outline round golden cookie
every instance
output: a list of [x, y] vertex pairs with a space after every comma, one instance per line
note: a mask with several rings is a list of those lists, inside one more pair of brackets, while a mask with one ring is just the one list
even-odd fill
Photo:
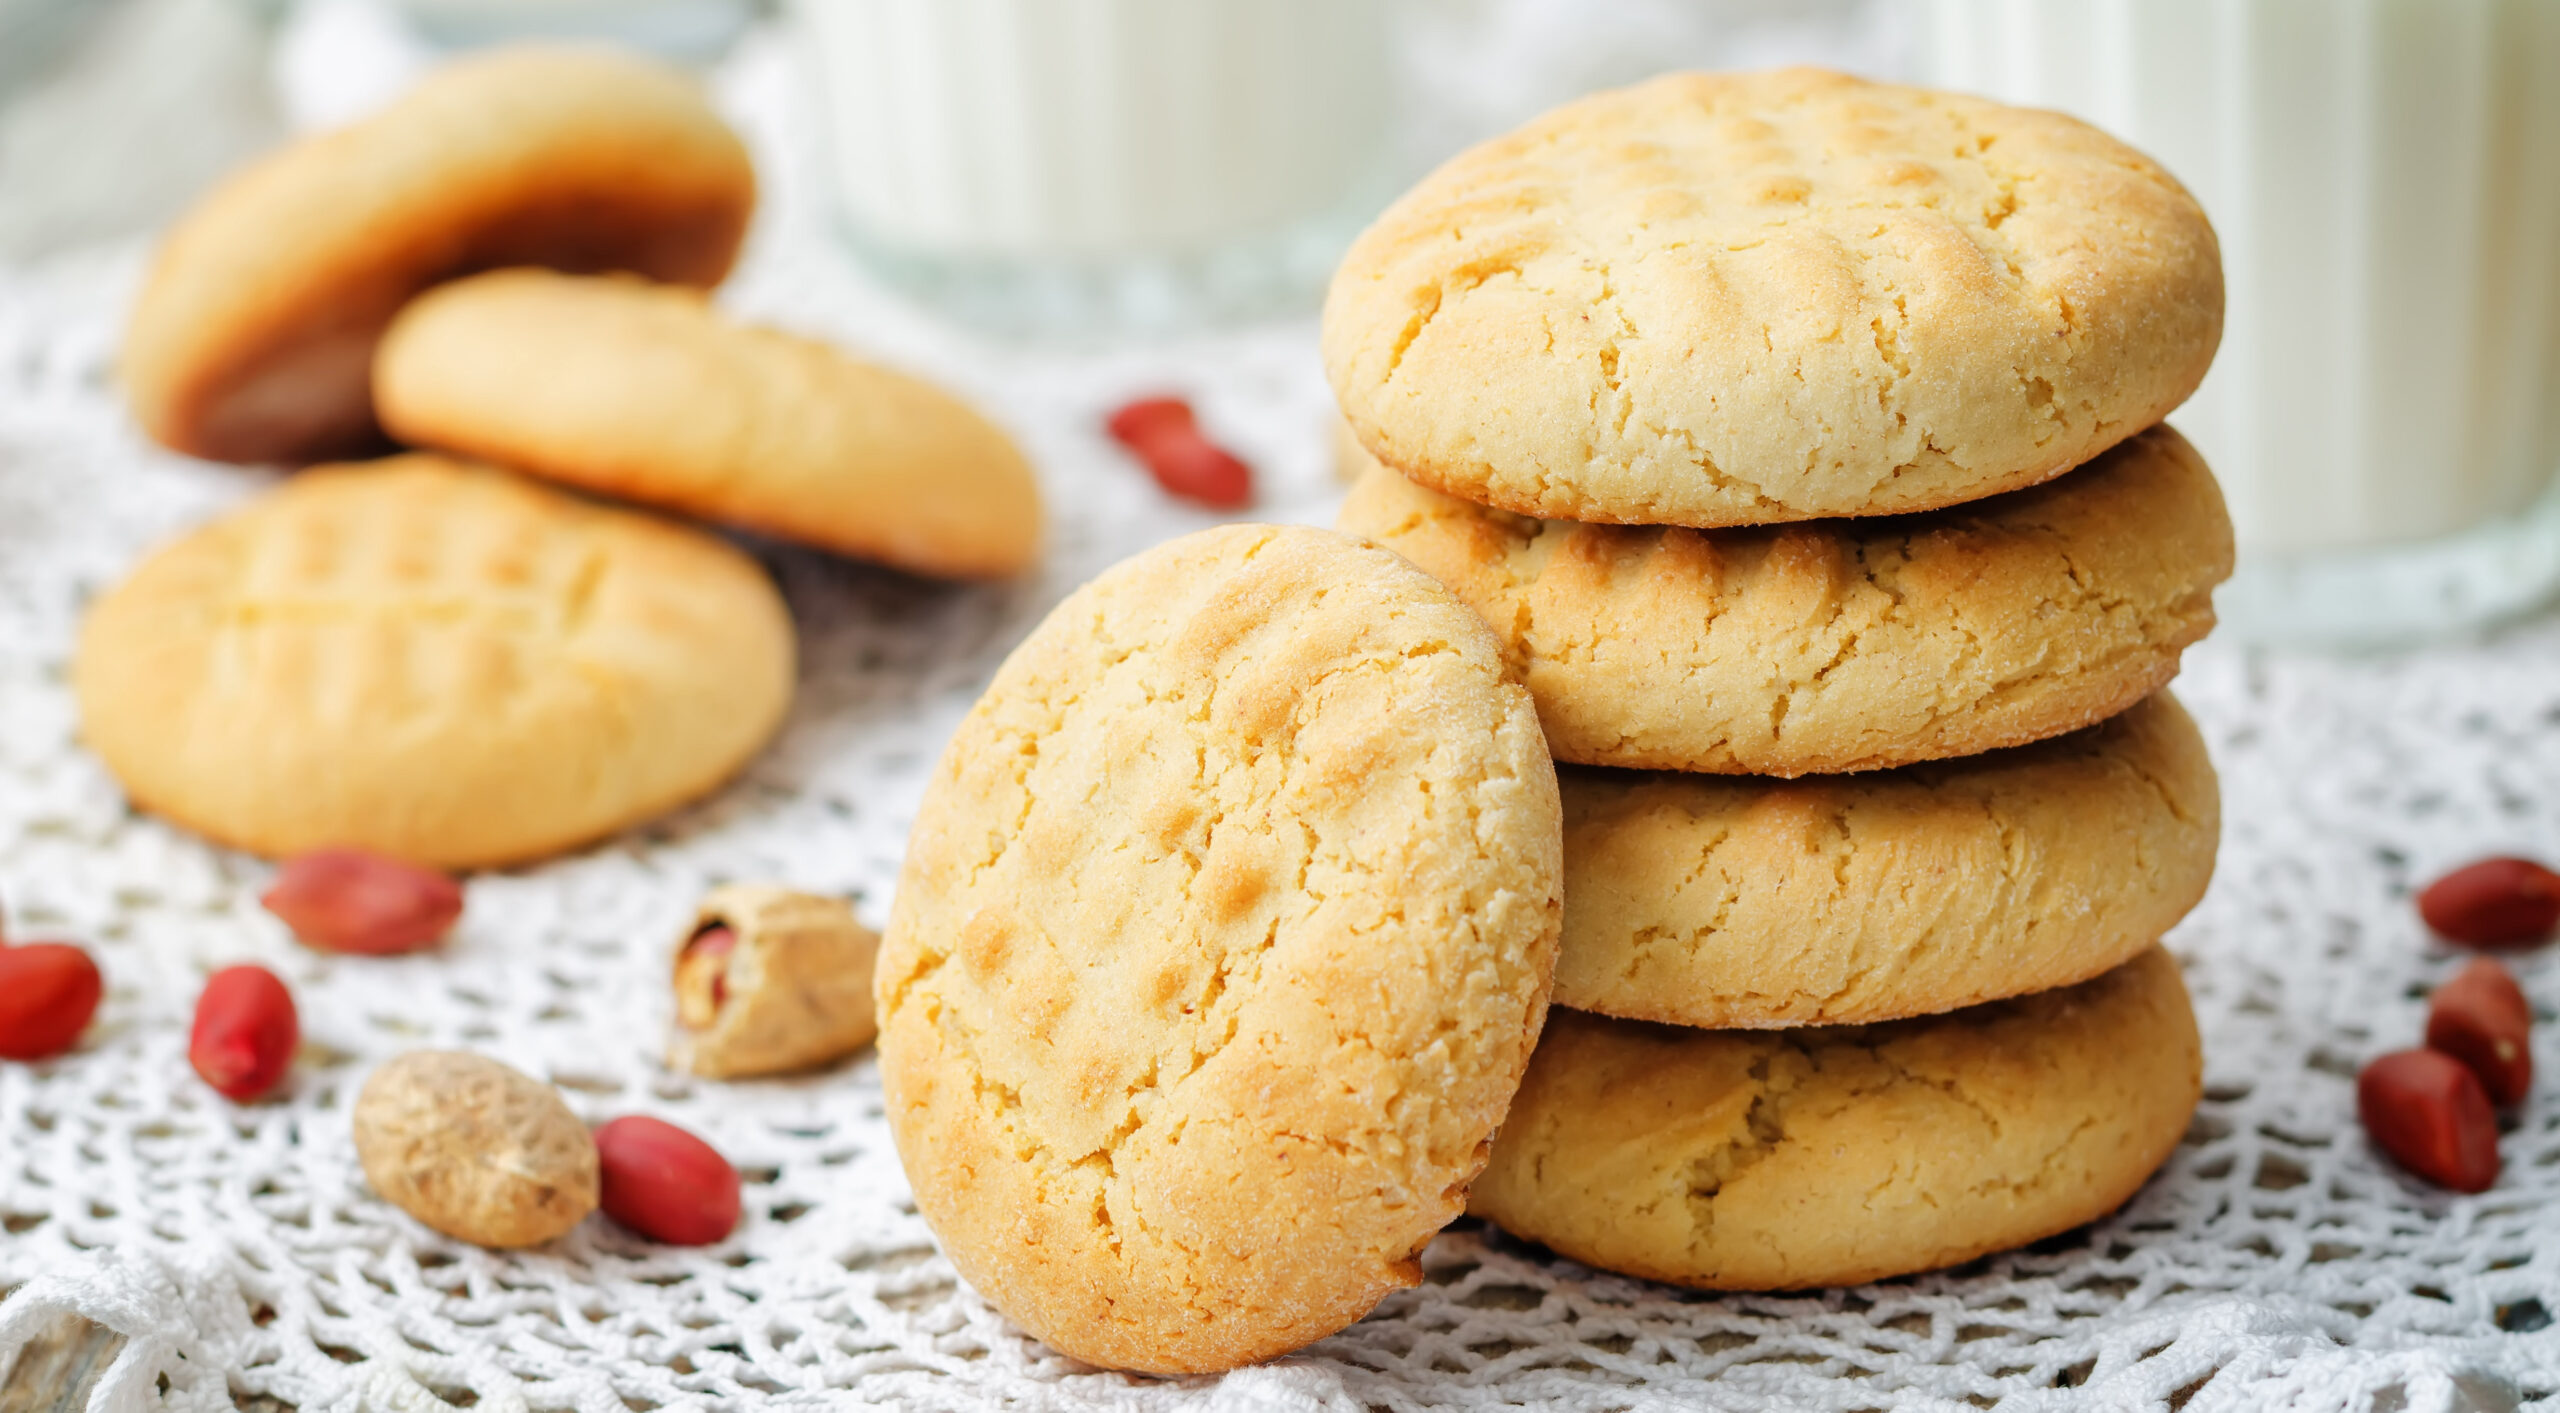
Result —
[[1669, 1028], [1557, 1008], [1485, 1171], [1471, 1192], [1468, 1211], [1579, 1262], [1641, 1277], [1703, 1288], [1757, 1290], [1849, 1285], [1938, 1268], [2041, 1239], [2095, 1219], [2125, 1202], [2178, 1145], [2201, 1093], [2201, 1042], [2176, 962], [2156, 946], [2117, 969], [2077, 986], [1936, 1017], [1873, 1026], [1750, 1032]]
[[448, 869], [530, 861], [612, 833], [707, 793], [740, 768], [778, 727], [794, 689], [794, 636], [783, 602], [759, 565], [718, 538], [636, 513], [609, 509], [496, 472], [422, 455], [306, 471], [245, 507], [160, 549], [93, 607], [83, 627], [74, 674], [84, 736], [138, 804], [224, 843], [273, 857], [347, 845]]
[[2162, 168], [2107, 135], [2065, 116], [1806, 69], [1750, 74], [1676, 74], [1578, 100], [1455, 158], [1391, 207], [1352, 247], [1337, 271], [1324, 312], [1323, 356], [1343, 410], [1379, 459], [1434, 488], [1524, 514], [1597, 522], [1711, 527], [1925, 510], [2033, 484], [2080, 463], [2169, 413], [2197, 387], [2219, 341], [2224, 294], [2217, 243], [2200, 206]]
[[826, 344], [724, 319], [698, 291], [631, 280], [514, 269], [478, 276], [432, 290], [403, 311], [386, 335], [375, 365], [375, 394], [385, 428], [402, 441], [478, 457], [536, 475], [932, 575], [974, 577], [1009, 575], [1027, 567], [1038, 553], [1042, 516], [1039, 488], [1028, 464], [1005, 434], [949, 393], [913, 377], [859, 362]]
[[1347, 496], [1339, 527], [1374, 539], [1441, 579], [1492, 623], [1536, 701], [1556, 758], [1574, 763], [1781, 776], [1864, 770], [1980, 753], [2072, 731], [2121, 711], [2174, 677], [2182, 650], [2212, 628], [2211, 592], [2232, 570], [2231, 528], [2213, 476], [2175, 431], [2156, 427], [2054, 483], [1924, 515], [1718, 531], [1589, 525], [1518, 517], [1430, 491], [1382, 469], [1370, 471]]
[[1234, 525], [1181, 538], [1124, 562], [1069, 598], [1013, 653], [955, 736], [921, 805], [876, 974], [887, 1116], [919, 1207], [962, 1276], [1007, 1314], [1061, 1352], [1097, 1365], [1164, 1373], [1223, 1370], [1291, 1350], [1345, 1327], [1420, 1274], [1415, 1255], [1459, 1210], [1541, 1030], [1560, 916], [1558, 811], [1553, 772], [1525, 692], [1503, 679], [1497, 646], [1471, 612], [1393, 556], [1318, 529]]
[[2201, 734], [2165, 691], [2092, 728], [2021, 748], [1872, 774], [1787, 781], [1578, 768], [1562, 771], [1567, 906], [1555, 982], [1557, 1004], [1632, 1019], [1711, 1028], [1854, 1024], [1923, 1015], [2072, 984], [2108, 970], [2149, 947], [2200, 900], [2212, 875], [2219, 833], [2218, 785]]
[[359, 453], [378, 441], [368, 388], [372, 355], [383, 325], [420, 288], [464, 273], [510, 265], [632, 270], [662, 280], [711, 286], [730, 269], [755, 202], [755, 180], [745, 148], [680, 71], [610, 51], [531, 46], [459, 61], [430, 75], [384, 111], [351, 127], [287, 147], [230, 177], [170, 231], [130, 318], [120, 369], [139, 422], [157, 441], [192, 455], [240, 462], [298, 462]]

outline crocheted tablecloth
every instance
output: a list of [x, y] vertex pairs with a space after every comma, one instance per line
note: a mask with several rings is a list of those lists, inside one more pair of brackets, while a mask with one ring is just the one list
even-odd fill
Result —
[[[1006, 649], [1073, 585], [1141, 547], [1208, 522], [1166, 500], [1099, 435], [1100, 415], [1136, 391], [1180, 389], [1261, 471], [1265, 519], [1329, 520], [1328, 408], [1309, 323], [1091, 353], [1021, 351], [976, 343], [867, 286], [835, 249], [798, 176], [780, 56], [752, 47], [725, 71], [724, 97], [762, 147], [774, 191], [730, 303], [947, 380], [1015, 430], [1042, 467], [1058, 524], [1047, 568], [1015, 586], [950, 588], [762, 545], [805, 633], [802, 691], [784, 735], [743, 779], [703, 806], [570, 859], [471, 880], [468, 917], [441, 953], [403, 960], [336, 959], [296, 947], [255, 902], [269, 868], [134, 813], [78, 741], [65, 669], [82, 607], [151, 544], [268, 485], [270, 474], [182, 461], [139, 441], [109, 383], [116, 325], [144, 252], [118, 247], [0, 271], [0, 890], [14, 935], [81, 938], [111, 978], [100, 1020], [75, 1055], [0, 1071], [0, 1358], [65, 1309], [131, 1335], [95, 1406], [217, 1408], [259, 1395], [308, 1409], [765, 1407], [1419, 1409], [1510, 1403], [1565, 1409], [1901, 1406], [2500, 1409], [2560, 1391], [2560, 1105], [2547, 1081], [2503, 1140], [2506, 1176], [2476, 1198], [2431, 1191], [2380, 1159], [2355, 1125], [2352, 1075], [2367, 1056], [2416, 1041], [2427, 990], [2461, 960], [2423, 936], [2408, 893], [2440, 868], [2492, 850], [2560, 853], [2560, 623], [2533, 624], [2486, 644], [2353, 661], [2200, 649], [2180, 685], [2224, 772], [2226, 841], [2211, 896], [2174, 935], [2207, 1037], [2207, 1097], [2184, 1144], [2125, 1210], [2036, 1247], [1922, 1278], [1799, 1296], [1702, 1295], [1586, 1270], [1468, 1220], [1428, 1248], [1425, 1283], [1301, 1355], [1213, 1380], [1159, 1381], [1090, 1370], [1043, 1349], [958, 1283], [917, 1215], [885, 1129], [872, 1062], [792, 1082], [708, 1084], [663, 1069], [667, 951], [701, 891], [732, 878], [851, 893], [881, 922], [916, 799], [942, 741]], [[373, 1063], [414, 1046], [472, 1047], [556, 1080], [586, 1116], [655, 1113], [706, 1135], [747, 1173], [747, 1218], [731, 1240], [698, 1252], [651, 1246], [599, 1219], [539, 1252], [498, 1255], [440, 1239], [369, 1194], [348, 1138], [353, 1092]], [[237, 1107], [209, 1093], [183, 1059], [191, 1005], [206, 971], [242, 959], [275, 967], [300, 994], [309, 1046], [283, 1097]], [[2544, 1014], [2544, 1068], [2558, 1072], [2560, 952], [2518, 963]]]

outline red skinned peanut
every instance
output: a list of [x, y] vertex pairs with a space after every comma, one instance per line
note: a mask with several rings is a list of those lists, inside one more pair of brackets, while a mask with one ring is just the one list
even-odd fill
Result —
[[326, 951], [371, 955], [401, 954], [433, 946], [450, 930], [463, 909], [463, 892], [457, 881], [438, 872], [358, 849], [325, 849], [289, 859], [260, 901], [308, 945]]
[[1248, 506], [1253, 500], [1252, 472], [1248, 465], [1202, 433], [1191, 406], [1181, 398], [1166, 396], [1135, 400], [1111, 414], [1105, 425], [1110, 435], [1137, 456], [1167, 493], [1214, 509], [1231, 510]]
[[2479, 861], [2439, 877], [2417, 896], [2418, 911], [2429, 927], [2451, 941], [2478, 948], [2509, 949], [2534, 946], [2549, 939], [2560, 922], [2560, 875], [2536, 861], [2517, 857], [2499, 857]]
[[735, 1229], [741, 1210], [741, 1184], [736, 1171], [714, 1148], [685, 1130], [651, 1117], [628, 1116], [608, 1122], [594, 1133], [600, 1167], [602, 1208], [616, 1221], [653, 1240], [675, 1245], [704, 1245], [722, 1240]]
[[272, 972], [256, 965], [238, 965], [213, 974], [200, 997], [190, 1038], [189, 1059], [194, 1069], [215, 1090], [236, 1101], [251, 1101], [271, 1091], [286, 1076], [299, 1040], [298, 1013], [289, 989]]
[[2433, 993], [2430, 1001], [2426, 1038], [2427, 1048], [2452, 1056], [2473, 1070], [2493, 1104], [2504, 1106], [2520, 1103], [2530, 1089], [2533, 1065], [2528, 1040], [2532, 1017], [2529, 1004], [2510, 972], [2497, 961], [2480, 957]]
[[699, 1030], [711, 1026], [727, 999], [726, 967], [737, 942], [736, 931], [725, 925], [714, 924], [699, 931], [684, 945], [673, 981], [679, 1017], [682, 1024]]
[[2484, 1191], [2494, 1183], [2500, 1169], [2495, 1118], [2486, 1093], [2473, 1071], [2451, 1057], [2432, 1050], [2406, 1050], [2385, 1054], [2368, 1064], [2358, 1077], [2359, 1116], [2374, 1142], [2410, 1171], [2440, 1186], [2469, 1194]]
[[31, 1061], [53, 1057], [71, 1049], [95, 1013], [103, 992], [102, 977], [94, 962], [81, 948], [67, 943], [37, 942], [0, 948], [0, 1059]]

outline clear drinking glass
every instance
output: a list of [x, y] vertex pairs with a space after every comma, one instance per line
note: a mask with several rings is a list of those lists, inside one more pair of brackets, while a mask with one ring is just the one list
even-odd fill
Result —
[[1388, 37], [1382, 0], [800, 0], [791, 8], [823, 123], [837, 215], [858, 253], [898, 285], [970, 322], [1003, 330], [1058, 333], [1181, 325], [1310, 305], [1342, 246], [1390, 190]]
[[2224, 341], [2207, 383], [2171, 420], [2197, 443], [2222, 480], [2241, 542], [2241, 573], [2216, 600], [2235, 632], [2262, 640], [2384, 644], [2469, 627], [2539, 605], [2560, 588], [2560, 254], [2560, 4], [2531, 0], [1934, 0], [1928, 47], [1933, 82], [2080, 115], [2150, 152], [2199, 195], [2221, 239], [2230, 296]]
[[403, 0], [405, 10], [424, 38], [447, 48], [465, 48], [524, 39], [602, 40], [628, 45], [680, 60], [707, 61], [727, 49], [752, 18], [752, 0]]

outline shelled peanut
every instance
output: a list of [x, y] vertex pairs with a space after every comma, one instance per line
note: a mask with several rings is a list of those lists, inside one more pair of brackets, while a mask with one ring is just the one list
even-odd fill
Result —
[[[2393, 1051], [2370, 1062], [2358, 1076], [2359, 1117], [2375, 1143], [2413, 1173], [2457, 1192], [2482, 1192], [2494, 1184], [2500, 1169], [2496, 1109], [2522, 1104], [2532, 1086], [2531, 1007], [2513, 975], [2499, 961], [2478, 957], [2431, 995], [2424, 1048]], [[2530, 859], [2499, 856], [2449, 872], [2420, 892], [2417, 910], [2430, 929], [2449, 941], [2480, 948], [2516, 951], [2546, 942], [2560, 923], [2560, 875]]]
[[326, 951], [364, 955], [396, 955], [436, 945], [450, 930], [464, 909], [462, 887], [449, 876], [402, 861], [354, 849], [325, 849], [288, 860], [260, 901], [307, 945]]
[[213, 1089], [236, 1101], [250, 1101], [271, 1091], [284, 1079], [299, 1041], [299, 1015], [288, 987], [270, 971], [255, 965], [235, 965], [213, 974], [200, 996], [190, 1036], [189, 1059], [192, 1067]]
[[680, 1127], [646, 1116], [625, 1116], [602, 1125], [593, 1134], [601, 1165], [601, 1203], [606, 1213], [620, 1224], [656, 1241], [676, 1245], [705, 1245], [725, 1239], [734, 1229], [741, 1213], [741, 1181], [735, 1169], [712, 1146]]
[[103, 977], [85, 950], [65, 942], [39, 942], [13, 945], [0, 941], [0, 1059], [37, 1062], [71, 1050], [94, 1015], [103, 994]]

